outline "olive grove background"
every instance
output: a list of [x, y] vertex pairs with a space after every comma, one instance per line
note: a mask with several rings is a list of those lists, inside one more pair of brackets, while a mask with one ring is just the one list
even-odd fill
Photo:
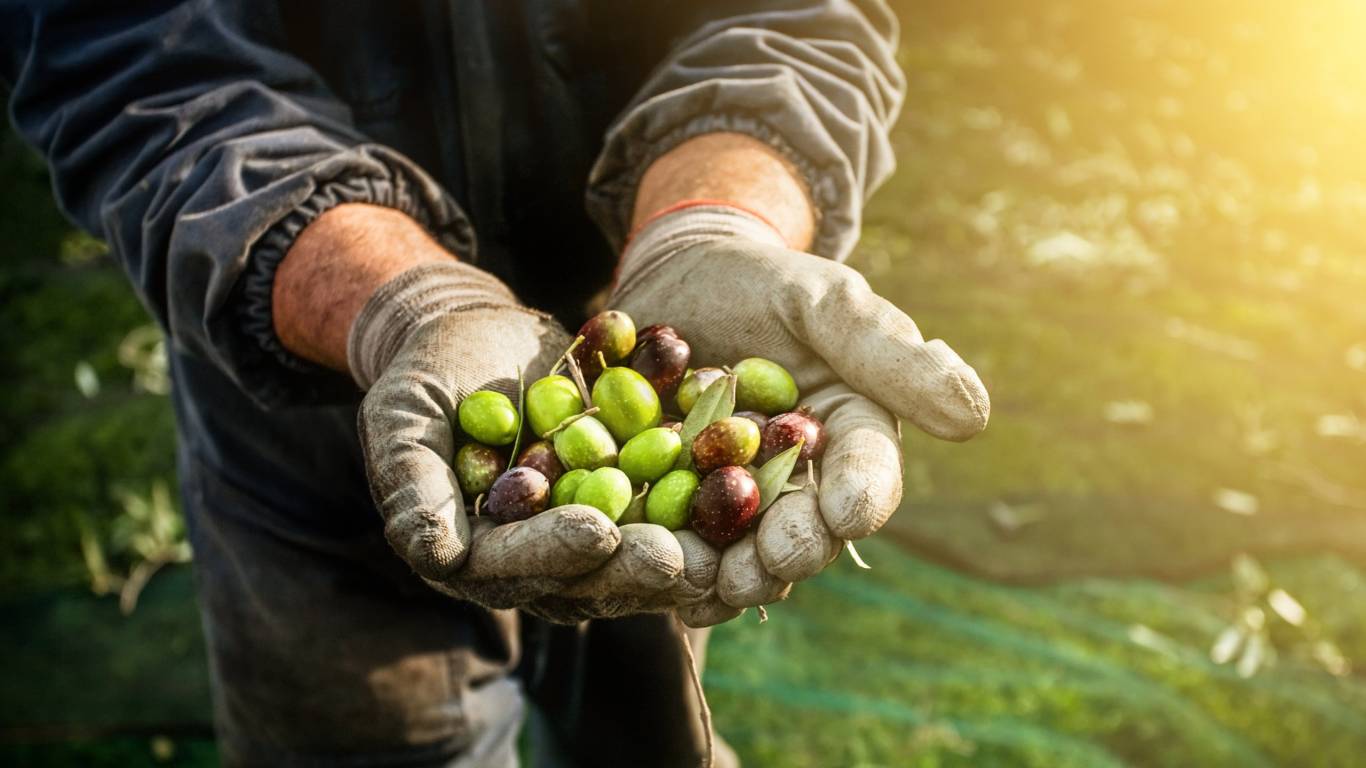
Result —
[[[975, 365], [993, 394], [992, 426], [973, 443], [949, 446], [906, 432], [906, 501], [886, 532], [859, 546], [870, 572], [842, 560], [758, 621], [751, 615], [715, 631], [706, 677], [719, 728], [751, 766], [1034, 765], [1355, 765], [1366, 752], [1366, 211], [1366, 8], [1353, 0], [1290, 4], [1265, 0], [1034, 2], [974, 0], [955, 4], [899, 1], [910, 96], [895, 135], [901, 171], [873, 202], [856, 264], [884, 294]], [[9, 133], [0, 150], [0, 526], [0, 763], [45, 765], [214, 764], [205, 667], [175, 490], [172, 428], [158, 334], [98, 242], [73, 231], [53, 208], [42, 165]]]

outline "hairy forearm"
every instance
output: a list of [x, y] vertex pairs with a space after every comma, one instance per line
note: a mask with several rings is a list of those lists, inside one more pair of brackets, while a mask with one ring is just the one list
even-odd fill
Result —
[[273, 284], [272, 311], [276, 334], [286, 349], [303, 358], [337, 370], [348, 371], [347, 341], [351, 326], [368, 298], [382, 285], [408, 268], [425, 262], [454, 259], [418, 223], [404, 213], [385, 207], [349, 202], [324, 213], [301, 232], [278, 267]]
[[730, 201], [762, 215], [778, 229], [791, 247], [802, 251], [810, 248], [815, 228], [815, 213], [807, 187], [793, 166], [767, 145], [744, 134], [716, 133], [699, 136], [682, 143], [653, 162], [643, 175], [637, 191], [632, 226], [638, 227], [656, 213], [684, 200], [711, 199]]

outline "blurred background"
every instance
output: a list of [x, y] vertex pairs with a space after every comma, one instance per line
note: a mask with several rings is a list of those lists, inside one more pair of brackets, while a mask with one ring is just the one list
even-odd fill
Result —
[[[752, 613], [715, 631], [705, 680], [720, 729], [751, 766], [1035, 765], [1360, 765], [1366, 752], [1366, 221], [1366, 5], [1350, 0], [1287, 4], [1268, 0], [1102, 0], [1030, 3], [975, 0], [956, 3], [899, 2], [909, 97], [895, 135], [901, 170], [875, 200], [855, 263], [878, 289], [973, 363], [993, 393], [992, 426], [971, 444], [947, 445], [906, 433], [906, 503], [883, 534], [859, 545], [870, 572], [843, 559], [757, 623]], [[172, 427], [159, 335], [98, 242], [71, 230], [54, 210], [42, 165], [8, 132], [0, 151], [0, 527], [0, 763], [11, 765], [215, 765], [206, 672], [175, 488]]]

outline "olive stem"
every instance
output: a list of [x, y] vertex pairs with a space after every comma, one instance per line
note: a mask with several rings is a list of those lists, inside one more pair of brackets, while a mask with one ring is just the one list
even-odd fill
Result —
[[518, 365], [517, 369], [518, 389], [518, 413], [517, 432], [512, 445], [510, 456], [515, 461], [518, 454], [523, 433], [523, 428], [525, 424], [525, 404], [526, 390], [524, 376], [522, 369]]
[[585, 417], [596, 414], [600, 410], [597, 406], [593, 406], [580, 413], [571, 415], [563, 420], [554, 428], [541, 437], [543, 439], [549, 439], [572, 424]]
[[807, 466], [808, 471], [807, 476], [807, 482], [812, 488], [814, 492], [819, 492], [819, 488], [816, 477], [813, 459], [807, 459]]
[[845, 544], [845, 548], [857, 566], [862, 569], [871, 570], [871, 567], [862, 559], [855, 546], [852, 540], [846, 540]]
[[593, 404], [591, 398], [591, 394], [584, 377], [581, 368], [578, 363], [572, 355], [567, 355], [564, 359], [569, 370], [571, 377], [579, 391], [582, 400], [586, 408], [592, 408]]
[[596, 354], [598, 360], [601, 367], [604, 372], [609, 367], [606, 361], [605, 356], [600, 349]]
[[571, 343], [553, 365], [549, 375], [557, 375], [562, 367], [566, 364], [566, 359], [572, 356], [573, 351], [582, 343], [585, 341], [585, 336], [579, 334]]
[[760, 624], [766, 623], [768, 619], [768, 614], [766, 608], [762, 605], [758, 605], [756, 609]]
[[474, 516], [479, 517], [481, 513], [481, 506], [483, 501], [486, 495], [482, 493], [476, 497], [474, 504]]

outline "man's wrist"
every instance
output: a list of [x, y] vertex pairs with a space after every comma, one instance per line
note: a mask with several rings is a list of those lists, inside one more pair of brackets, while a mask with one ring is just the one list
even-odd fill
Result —
[[803, 251], [811, 246], [816, 224], [816, 211], [805, 182], [794, 166], [775, 150], [757, 139], [738, 133], [703, 134], [684, 142], [655, 160], [643, 174], [637, 189], [631, 229], [636, 230], [659, 214], [685, 201], [724, 201], [770, 223], [790, 247]]
[[345, 203], [323, 213], [300, 232], [276, 270], [271, 295], [272, 319], [276, 335], [286, 350], [302, 358], [341, 371], [348, 370], [347, 343], [353, 323], [375, 291], [411, 267], [429, 263], [455, 263], [455, 256], [440, 246], [417, 221], [397, 209], [361, 203]]

